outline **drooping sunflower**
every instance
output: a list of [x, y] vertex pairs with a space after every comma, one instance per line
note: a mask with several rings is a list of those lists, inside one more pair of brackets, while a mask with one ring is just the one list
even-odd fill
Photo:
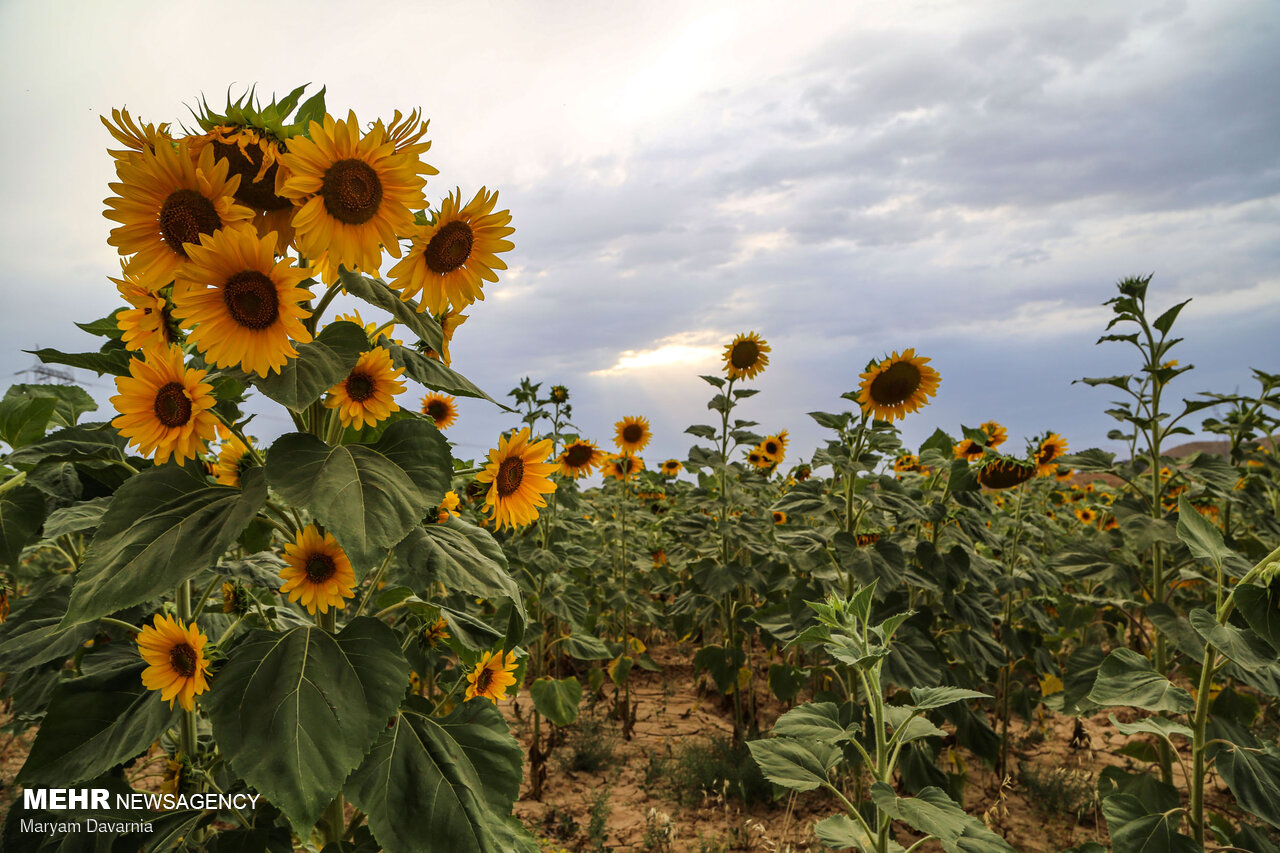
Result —
[[452, 395], [431, 391], [422, 398], [421, 405], [421, 412], [431, 418], [437, 428], [442, 431], [447, 429], [455, 423], [458, 416], [457, 401]]
[[624, 452], [620, 454], [611, 454], [607, 456], [601, 470], [606, 478], [613, 478], [623, 482], [629, 481], [646, 467], [643, 458]]
[[1036, 467], [1032, 463], [997, 454], [978, 469], [978, 480], [981, 485], [990, 489], [1001, 490], [1015, 487], [1034, 478], [1036, 474]]
[[615, 444], [623, 453], [635, 454], [644, 449], [652, 438], [648, 420], [641, 416], [627, 416], [615, 424], [616, 433], [614, 438]]
[[295, 267], [287, 257], [277, 262], [274, 258], [276, 234], [268, 234], [260, 239], [254, 232], [225, 229], [213, 235], [201, 235], [199, 245], [187, 244], [189, 262], [175, 272], [174, 313], [186, 327], [193, 327], [189, 337], [210, 363], [221, 368], [235, 366], [264, 378], [269, 372], [279, 372], [298, 353], [292, 342], [309, 343], [313, 336], [301, 322], [312, 315], [302, 304], [311, 299], [311, 291], [298, 285], [309, 276], [307, 269]]
[[390, 271], [390, 286], [401, 291], [402, 298], [407, 301], [422, 293], [418, 310], [429, 310], [434, 314], [444, 313], [451, 306], [460, 310], [483, 298], [483, 281], [498, 282], [497, 270], [505, 270], [507, 265], [496, 254], [514, 249], [514, 244], [505, 238], [515, 232], [509, 225], [511, 218], [509, 210], [493, 212], [499, 195], [482, 189], [463, 207], [459, 189], [445, 199], [431, 224], [413, 228], [411, 250]]
[[490, 450], [488, 463], [476, 477], [477, 482], [491, 484], [485, 498], [485, 506], [491, 510], [499, 530], [527, 525], [538, 517], [538, 507], [546, 506], [544, 495], [555, 491], [556, 485], [549, 477], [559, 466], [559, 462], [544, 462], [551, 452], [552, 444], [550, 438], [530, 444], [530, 430], [526, 427], [510, 437], [500, 437], [498, 448]]
[[593, 442], [581, 439], [577, 439], [565, 447], [559, 457], [559, 473], [570, 478], [586, 477], [603, 462], [604, 454]]
[[405, 390], [405, 384], [400, 379], [405, 369], [394, 367], [388, 349], [379, 346], [363, 353], [346, 379], [333, 387], [324, 401], [326, 407], [336, 409], [344, 426], [361, 429], [366, 425], [374, 425], [401, 408], [393, 397]]
[[751, 379], [763, 371], [769, 362], [767, 353], [771, 351], [767, 343], [753, 331], [737, 335], [731, 343], [727, 345], [723, 356], [727, 375], [732, 379], [742, 378]]
[[136, 638], [141, 657], [149, 665], [141, 674], [143, 686], [150, 690], [160, 690], [162, 701], [168, 701], [171, 710], [176, 700], [186, 712], [194, 710], [194, 697], [208, 691], [208, 661], [203, 652], [208, 639], [194, 623], [188, 627], [183, 621], [167, 615], [156, 615], [151, 626], [144, 626]]
[[326, 114], [322, 123], [310, 123], [310, 139], [298, 135], [286, 141], [288, 150], [279, 160], [290, 175], [276, 191], [299, 206], [292, 219], [297, 247], [305, 256], [318, 257], [327, 251], [331, 266], [343, 265], [377, 276], [384, 249], [397, 259], [402, 254], [398, 238], [411, 232], [414, 220], [412, 209], [424, 206], [424, 175], [437, 172], [406, 151], [398, 152], [381, 121], [363, 135], [353, 111], [344, 122]]
[[216, 158], [228, 160], [230, 176], [240, 175], [240, 182], [234, 194], [236, 201], [254, 211], [254, 228], [260, 234], [275, 233], [277, 237], [275, 248], [277, 254], [284, 255], [293, 238], [292, 218], [295, 209], [291, 200], [278, 194], [277, 188], [282, 187], [288, 176], [287, 170], [282, 170], [280, 160], [285, 146], [261, 129], [237, 125], [219, 124], [202, 135], [188, 138], [192, 157], [198, 157], [206, 146], [213, 148]]
[[931, 359], [916, 356], [914, 349], [907, 349], [900, 354], [895, 352], [862, 374], [858, 400], [863, 412], [877, 419], [891, 422], [919, 409], [935, 394], [940, 383], [940, 376], [928, 363]]
[[778, 525], [782, 525], [787, 523], [788, 517], [786, 513], [782, 511], [775, 511], [772, 512], [773, 522]]
[[514, 652], [485, 652], [478, 663], [467, 676], [468, 686], [465, 692], [465, 698], [469, 700], [478, 697], [483, 697], [495, 703], [506, 700], [506, 688], [516, 684], [515, 672], [518, 667]]
[[310, 614], [327, 613], [330, 608], [340, 609], [345, 607], [345, 599], [354, 597], [355, 575], [349, 559], [332, 534], [320, 532], [315, 524], [311, 524], [296, 534], [295, 542], [285, 545], [283, 556], [287, 564], [281, 571], [281, 577], [285, 582], [280, 589], [292, 601], [300, 601]]
[[143, 150], [129, 160], [117, 162], [117, 173], [121, 182], [108, 184], [118, 195], [105, 200], [108, 209], [103, 216], [121, 224], [112, 230], [107, 242], [124, 255], [132, 255], [126, 269], [146, 290], [158, 290], [173, 280], [175, 271], [187, 261], [186, 244], [198, 245], [201, 234], [212, 234], [222, 228], [248, 228], [254, 212], [233, 200], [239, 176], [228, 177], [228, 164], [224, 161], [214, 162], [214, 151], [208, 147], [195, 163], [189, 155], [185, 141], [176, 148], [160, 144], [153, 150]]
[[116, 323], [122, 334], [122, 341], [129, 350], [146, 352], [154, 349], [163, 350], [179, 340], [179, 331], [172, 317], [172, 310], [164, 290], [151, 291], [141, 286], [133, 276], [122, 273], [123, 279], [109, 278], [116, 285], [121, 297], [133, 307], [116, 313]]
[[443, 524], [447, 522], [450, 516], [457, 518], [461, 516], [457, 510], [460, 505], [460, 498], [454, 490], [448, 490], [437, 508], [437, 523]]
[[198, 455], [214, 436], [217, 420], [211, 410], [215, 403], [210, 384], [203, 382], [206, 371], [185, 368], [182, 350], [175, 345], [163, 350], [153, 350], [140, 359], [130, 359], [130, 377], [116, 377], [117, 395], [110, 400], [120, 414], [111, 423], [144, 456], [154, 453], [157, 464], [167, 462], [171, 456], [179, 463]]
[[1056, 433], [1049, 433], [1039, 443], [1033, 452], [1033, 456], [1039, 476], [1047, 476], [1055, 473], [1059, 467], [1056, 460], [1067, 452], [1068, 446], [1066, 440]]
[[991, 448], [995, 448], [1003, 444], [1007, 439], [1007, 431], [1000, 423], [993, 421], [981, 423], [980, 427], [987, 436], [986, 447]]
[[234, 435], [230, 435], [223, 442], [219, 450], [214, 474], [219, 484], [237, 487], [241, 487], [241, 476], [243, 472], [254, 461], [247, 445]]
[[679, 474], [682, 469], [682, 463], [678, 460], [673, 458], [667, 460], [660, 465], [660, 470], [663, 475], [670, 477]]

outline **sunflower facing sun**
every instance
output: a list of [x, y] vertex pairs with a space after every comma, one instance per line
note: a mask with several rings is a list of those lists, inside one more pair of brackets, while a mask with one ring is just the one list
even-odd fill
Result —
[[1056, 472], [1059, 467], [1057, 460], [1067, 452], [1068, 446], [1066, 440], [1056, 433], [1049, 433], [1038, 444], [1033, 451], [1033, 456], [1039, 476], [1047, 476]]
[[287, 564], [280, 572], [284, 582], [279, 591], [288, 595], [290, 601], [300, 601], [310, 614], [327, 613], [330, 608], [339, 609], [345, 607], [345, 599], [354, 597], [355, 576], [350, 560], [332, 535], [326, 532], [322, 534], [313, 523], [297, 534], [295, 541], [286, 545], [282, 556]]
[[286, 142], [289, 151], [279, 159], [289, 175], [277, 192], [300, 206], [292, 218], [297, 246], [303, 255], [316, 259], [328, 251], [328, 264], [335, 268], [341, 264], [377, 276], [384, 250], [398, 258], [402, 253], [397, 235], [409, 233], [415, 219], [410, 209], [424, 206], [424, 174], [436, 174], [436, 170], [406, 152], [398, 152], [380, 121], [363, 135], [353, 110], [344, 122], [326, 114], [323, 121], [310, 123], [310, 139], [297, 135]]
[[186, 368], [182, 350], [175, 345], [163, 350], [152, 350], [142, 359], [130, 359], [130, 377], [117, 377], [116, 383], [119, 394], [110, 400], [120, 414], [111, 423], [144, 456], [155, 454], [156, 463], [165, 463], [172, 457], [178, 464], [196, 456], [214, 436], [217, 419], [211, 410], [215, 403], [211, 385], [203, 381], [207, 371]]
[[183, 621], [167, 615], [156, 615], [151, 626], [144, 626], [136, 638], [141, 657], [149, 665], [142, 673], [142, 683], [148, 690], [160, 690], [162, 701], [167, 701], [171, 710], [175, 701], [186, 711], [194, 711], [194, 697], [207, 691], [209, 686], [207, 678], [209, 663], [203, 652], [208, 639], [195, 624], [187, 626]]
[[616, 432], [614, 440], [615, 444], [622, 452], [634, 454], [644, 449], [652, 438], [648, 420], [641, 416], [627, 416], [615, 424]]
[[570, 478], [586, 477], [591, 474], [593, 470], [601, 465], [604, 459], [604, 453], [595, 446], [594, 442], [578, 439], [567, 445], [559, 457], [559, 473]]
[[456, 422], [458, 415], [457, 403], [454, 396], [442, 393], [430, 391], [421, 400], [421, 412], [431, 418], [437, 429], [444, 431]]
[[663, 462], [660, 467], [661, 474], [666, 477], [673, 477], [677, 475], [682, 471], [683, 467], [681, 462], [674, 457]]
[[491, 510], [498, 530], [530, 524], [538, 517], [538, 507], [546, 506], [544, 495], [555, 491], [557, 485], [548, 478], [559, 466], [558, 462], [545, 462], [552, 449], [552, 441], [547, 439], [531, 444], [529, 429], [525, 428], [510, 437], [501, 437], [497, 448], [489, 451], [489, 461], [476, 477], [477, 482], [490, 484], [485, 500], [485, 506]]
[[785, 457], [785, 453], [788, 440], [788, 431], [782, 430], [778, 434], [767, 437], [760, 443], [759, 448], [763, 454], [767, 456], [775, 464], [782, 462]]
[[468, 687], [465, 692], [465, 698], [469, 700], [480, 696], [495, 703], [506, 700], [506, 688], [515, 685], [517, 680], [514, 673], [519, 667], [513, 652], [485, 652], [475, 667], [467, 676]]
[[185, 326], [192, 327], [189, 338], [209, 362], [218, 367], [236, 367], [264, 378], [269, 372], [278, 372], [298, 353], [292, 342], [309, 343], [313, 336], [301, 322], [312, 314], [302, 306], [313, 295], [299, 284], [308, 277], [308, 270], [293, 266], [289, 259], [274, 261], [275, 233], [259, 238], [254, 232], [223, 230], [213, 235], [201, 235], [199, 246], [188, 244], [189, 262], [177, 271], [174, 292], [174, 313]]
[[753, 331], [748, 333], [737, 335], [731, 343], [726, 346], [723, 356], [726, 372], [730, 379], [744, 378], [750, 380], [763, 371], [769, 362], [767, 353], [771, 351], [767, 343]]
[[347, 378], [331, 389], [325, 401], [325, 407], [336, 409], [344, 427], [353, 427], [358, 430], [367, 425], [371, 426], [388, 417], [400, 408], [393, 396], [404, 391], [406, 386], [400, 379], [405, 369], [393, 366], [389, 351], [379, 346], [362, 354]]
[[860, 391], [857, 400], [864, 413], [877, 419], [891, 422], [919, 409], [935, 394], [940, 383], [940, 377], [937, 371], [927, 365], [930, 359], [916, 356], [914, 349], [907, 349], [900, 355], [896, 352], [868, 369], [861, 377]]
[[506, 263], [497, 257], [498, 253], [510, 251], [515, 245], [505, 238], [515, 232], [510, 226], [511, 216], [508, 210], [493, 212], [499, 195], [481, 188], [469, 203], [462, 206], [460, 189], [445, 199], [431, 224], [416, 227], [411, 231], [412, 245], [407, 255], [390, 270], [391, 286], [400, 291], [405, 302], [422, 293], [419, 309], [440, 315], [451, 307], [459, 311], [477, 300], [484, 300], [483, 282], [498, 282], [497, 270], [506, 270]]

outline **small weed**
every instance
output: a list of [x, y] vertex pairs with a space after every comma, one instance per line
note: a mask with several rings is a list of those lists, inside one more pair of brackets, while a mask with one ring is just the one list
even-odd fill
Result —
[[773, 802], [773, 788], [760, 771], [745, 745], [734, 746], [729, 738], [717, 737], [707, 740], [696, 740], [683, 745], [672, 755], [664, 758], [652, 753], [646, 775], [646, 784], [661, 783], [669, 786], [679, 804], [691, 806], [696, 805], [708, 795], [723, 795], [748, 804]]
[[1037, 765], [1024, 765], [1019, 768], [1019, 785], [1044, 811], [1069, 815], [1078, 822], [1083, 820], [1094, 811], [1096, 795], [1096, 784], [1092, 776], [1084, 770], [1055, 767], [1047, 770]]
[[604, 845], [608, 837], [607, 825], [612, 809], [609, 799], [611, 794], [611, 787], [607, 786], [593, 797], [589, 815], [589, 821], [587, 830], [591, 853], [604, 853], [608, 848]]
[[616, 748], [616, 738], [609, 732], [606, 724], [601, 718], [594, 716], [582, 716], [566, 737], [566, 749], [559, 753], [559, 759], [562, 771], [573, 772], [595, 772], [613, 766]]
[[673, 853], [675, 840], [678, 834], [676, 824], [669, 814], [650, 808], [645, 818], [645, 831], [641, 841], [641, 849], [649, 853]]

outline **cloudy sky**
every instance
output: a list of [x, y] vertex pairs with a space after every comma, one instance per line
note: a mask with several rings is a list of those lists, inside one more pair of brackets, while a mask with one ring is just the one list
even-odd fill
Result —
[[[421, 106], [431, 121], [429, 199], [497, 187], [517, 229], [508, 272], [472, 310], [453, 347], [456, 367], [498, 398], [525, 376], [570, 386], [581, 431], [606, 443], [618, 417], [642, 413], [655, 427], [650, 463], [687, 452], [686, 424], [709, 421], [700, 373], [717, 371], [723, 346], [739, 331], [757, 330], [774, 348], [761, 390], [742, 410], [765, 430], [789, 429], [806, 456], [822, 436], [805, 411], [842, 409], [868, 359], [914, 346], [944, 377], [934, 404], [905, 422], [907, 441], [997, 418], [1014, 439], [1053, 428], [1079, 449], [1107, 443], [1109, 392], [1071, 384], [1076, 377], [1130, 371], [1134, 357], [1118, 343], [1096, 346], [1118, 278], [1153, 272], [1151, 299], [1157, 308], [1194, 296], [1177, 329], [1187, 339], [1173, 354], [1198, 368], [1177, 380], [1176, 392], [1252, 390], [1249, 366], [1280, 372], [1280, 108], [1280, 4], [1229, 0], [1057, 4], [1002, 2], [691, 3], [364, 3], [178, 4], [5, 1], [0, 8], [5, 203], [0, 210], [1, 373], [6, 378], [30, 366], [35, 345], [80, 351], [95, 344], [70, 323], [103, 316], [119, 304], [107, 277], [119, 269], [101, 204], [113, 175], [100, 115], [122, 105], [144, 120], [181, 122], [201, 94], [220, 107], [228, 86], [284, 94], [299, 83], [326, 84], [331, 113], [354, 108], [362, 121]], [[482, 453], [514, 419], [484, 401], [466, 401], [451, 435], [464, 457]], [[80, 373], [105, 403], [111, 381]], [[285, 429], [286, 419], [259, 420], [259, 434]]]

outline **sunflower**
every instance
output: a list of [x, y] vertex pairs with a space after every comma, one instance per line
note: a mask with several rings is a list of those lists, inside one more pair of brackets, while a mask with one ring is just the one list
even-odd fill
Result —
[[293, 239], [292, 217], [295, 209], [291, 200], [278, 194], [277, 188], [283, 186], [288, 174], [281, 166], [282, 144], [260, 129], [236, 125], [216, 125], [202, 135], [188, 138], [192, 157], [198, 157], [205, 147], [211, 147], [219, 160], [227, 159], [230, 176], [240, 175], [240, 182], [234, 193], [236, 201], [254, 211], [254, 228], [260, 234], [275, 233], [278, 237], [275, 246], [276, 254], [284, 255]]
[[482, 189], [463, 207], [459, 189], [445, 199], [431, 224], [414, 228], [410, 233], [412, 245], [405, 257], [390, 270], [390, 286], [401, 291], [402, 300], [409, 301], [421, 292], [420, 310], [429, 310], [434, 314], [444, 313], [451, 306], [461, 310], [483, 296], [483, 281], [498, 282], [498, 274], [493, 271], [506, 269], [506, 265], [496, 254], [514, 249], [514, 244], [505, 238], [515, 232], [509, 225], [511, 216], [508, 210], [493, 212], [499, 195]]
[[628, 416], [615, 424], [616, 432], [614, 440], [616, 446], [624, 453], [636, 453], [642, 450], [650, 441], [652, 437], [647, 419], [640, 416]]
[[773, 511], [772, 516], [773, 522], [778, 525], [782, 525], [787, 523], [788, 517], [786, 513], [782, 511]]
[[660, 470], [663, 475], [668, 477], [675, 476], [681, 472], [682, 468], [682, 463], [678, 460], [673, 458], [667, 460], [660, 465]]
[[161, 701], [168, 701], [172, 710], [175, 699], [185, 711], [194, 711], [194, 697], [208, 690], [208, 661], [203, 652], [208, 639], [194, 623], [188, 627], [183, 621], [167, 615], [156, 615], [151, 626], [144, 626], [137, 637], [139, 652], [148, 666], [142, 673], [142, 683], [147, 689], [161, 691]]
[[1033, 456], [1039, 476], [1046, 476], [1055, 473], [1059, 467], [1056, 460], [1067, 452], [1068, 444], [1061, 436], [1055, 433], [1049, 433], [1039, 444], [1033, 452]]
[[987, 488], [996, 490], [1012, 488], [1030, 480], [1036, 475], [1036, 467], [1032, 463], [997, 455], [981, 467], [978, 472], [978, 479], [981, 485]]
[[856, 535], [855, 540], [857, 546], [861, 547], [865, 547], [876, 544], [880, 538], [880, 533], [861, 533]]
[[381, 336], [386, 336], [391, 343], [402, 346], [403, 341], [390, 337], [394, 332], [395, 322], [388, 322], [381, 324], [374, 322], [365, 322], [361, 316], [359, 310], [353, 309], [351, 313], [343, 313], [335, 316], [334, 322], [351, 322], [361, 327], [365, 332], [370, 343], [376, 343]]
[[620, 454], [609, 454], [601, 468], [603, 475], [607, 478], [611, 477], [623, 482], [628, 481], [645, 468], [644, 460], [640, 457], [625, 452]]
[[310, 524], [296, 535], [295, 542], [285, 545], [283, 558], [287, 564], [280, 573], [285, 582], [279, 592], [288, 594], [290, 601], [300, 601], [310, 614], [327, 613], [330, 608], [340, 609], [346, 605], [344, 599], [354, 597], [355, 575], [349, 559], [332, 534], [320, 532], [315, 524]]
[[222, 602], [222, 613], [227, 614], [233, 614], [238, 615], [246, 613], [249, 608], [250, 597], [247, 589], [238, 581], [223, 581], [221, 585]]
[[987, 436], [987, 440], [985, 446], [989, 448], [995, 448], [1004, 443], [1007, 439], [1007, 431], [1000, 423], [993, 421], [981, 423], [980, 427]]
[[569, 398], [569, 391], [567, 387], [562, 385], [552, 385], [550, 392], [550, 401], [555, 404], [559, 405], [568, 402]]
[[486, 698], [495, 703], [507, 699], [506, 688], [516, 684], [515, 672], [518, 666], [513, 652], [486, 652], [471, 672], [467, 676], [468, 685], [464, 696], [468, 700], [478, 697]]
[[203, 382], [206, 371], [185, 368], [182, 349], [174, 345], [164, 350], [152, 350], [142, 359], [130, 359], [130, 376], [115, 378], [118, 394], [110, 400], [120, 414], [111, 423], [144, 457], [154, 451], [156, 463], [165, 463], [171, 456], [179, 463], [197, 456], [215, 433], [216, 418], [211, 410], [215, 403], [211, 385]]
[[[179, 340], [179, 330], [173, 321], [171, 307], [164, 291], [151, 291], [141, 286], [133, 276], [123, 273], [123, 279], [108, 278], [115, 284], [121, 296], [132, 308], [120, 310], [116, 315], [116, 324], [122, 335], [122, 341], [129, 350], [146, 352], [154, 349], [163, 350]], [[126, 264], [122, 261], [122, 270]]]
[[732, 379], [740, 378], [751, 379], [763, 371], [769, 362], [767, 354], [771, 350], [767, 343], [753, 331], [748, 333], [737, 335], [731, 343], [727, 345], [723, 356], [727, 375]]
[[874, 365], [860, 376], [862, 380], [857, 399], [864, 413], [877, 419], [891, 422], [919, 409], [936, 393], [940, 380], [938, 372], [927, 365], [930, 359], [916, 356], [914, 349], [907, 349], [900, 354], [896, 352]]
[[1113, 515], [1107, 517], [1103, 523], [1101, 529], [1105, 531], [1113, 530], [1119, 528], [1118, 520]]
[[985, 451], [985, 447], [977, 443], [970, 439], [966, 438], [954, 447], [954, 458], [959, 459], [963, 459], [969, 462], [975, 462], [981, 459]]
[[350, 111], [346, 121], [337, 121], [330, 115], [310, 124], [309, 137], [296, 136], [286, 141], [288, 150], [279, 160], [290, 175], [276, 192], [300, 205], [294, 215], [295, 241], [302, 254], [316, 258], [327, 251], [329, 265], [341, 265], [377, 275], [384, 250], [398, 258], [401, 254], [399, 235], [410, 233], [415, 219], [410, 209], [424, 206], [424, 175], [437, 172], [406, 151], [398, 152], [380, 121], [362, 136], [355, 113]]
[[428, 648], [435, 648], [451, 637], [447, 622], [444, 618], [439, 618], [423, 627], [419, 638], [422, 645]]
[[1085, 507], [1074, 509], [1074, 514], [1082, 524], [1090, 525], [1097, 521], [1098, 515], [1092, 508]]
[[597, 448], [594, 442], [578, 439], [567, 445], [558, 458], [559, 464], [559, 473], [570, 478], [584, 477], [590, 475], [593, 470], [602, 464], [605, 454]]
[[214, 367], [236, 367], [264, 378], [269, 372], [278, 372], [298, 353], [291, 340], [308, 344], [313, 338], [302, 321], [312, 315], [302, 304], [312, 299], [310, 291], [298, 285], [309, 276], [306, 269], [294, 267], [289, 259], [274, 261], [275, 234], [260, 238], [252, 231], [223, 230], [213, 235], [200, 235], [200, 245], [188, 244], [189, 262], [175, 272], [174, 313], [186, 326], [193, 326], [189, 338]]
[[785, 452], [788, 441], [788, 434], [786, 430], [782, 430], [776, 435], [767, 437], [760, 445], [762, 452], [772, 460], [775, 464], [781, 462], [785, 457]]
[[215, 165], [213, 148], [206, 148], [197, 162], [190, 158], [185, 141], [176, 148], [161, 144], [153, 150], [143, 150], [130, 160], [117, 163], [118, 183], [108, 184], [118, 195], [105, 200], [105, 217], [122, 224], [112, 230], [107, 242], [124, 255], [134, 255], [126, 267], [141, 286], [154, 292], [173, 280], [175, 271], [187, 261], [186, 245], [199, 243], [200, 235], [213, 233], [225, 227], [247, 228], [253, 212], [235, 201], [233, 196], [239, 177], [228, 178], [228, 164], [222, 160]]
[[346, 379], [333, 387], [325, 401], [325, 407], [336, 409], [344, 427], [362, 428], [366, 425], [372, 426], [400, 409], [393, 396], [404, 391], [406, 386], [400, 379], [405, 369], [393, 366], [389, 351], [379, 346], [363, 353]]
[[485, 506], [491, 509], [499, 530], [531, 524], [538, 516], [538, 508], [546, 505], [544, 495], [555, 491], [557, 485], [548, 478], [560, 465], [555, 462], [543, 462], [551, 452], [553, 442], [549, 439], [530, 444], [530, 433], [527, 427], [510, 437], [500, 437], [498, 448], [490, 450], [488, 463], [476, 477], [476, 481], [491, 484], [485, 499]]
[[459, 497], [455, 491], [451, 490], [446, 492], [437, 509], [437, 523], [443, 524], [447, 522], [450, 516], [455, 517], [460, 517], [460, 513], [457, 510], [460, 505], [460, 501]]
[[794, 476], [797, 482], [803, 482], [809, 479], [812, 473], [811, 468], [807, 465], [800, 465], [795, 470]]
[[896, 457], [893, 468], [896, 473], [900, 473], [915, 472], [920, 470], [920, 464], [917, 456], [909, 453], [904, 453]]
[[222, 444], [219, 450], [214, 473], [217, 480], [220, 484], [229, 486], [240, 487], [242, 472], [254, 462], [247, 445], [235, 436], [231, 434]]
[[431, 418], [437, 428], [442, 431], [453, 425], [457, 421], [458, 411], [455, 397], [447, 394], [431, 391], [422, 398], [421, 407], [421, 412]]
[[747, 456], [748, 461], [754, 467], [759, 470], [769, 470], [775, 467], [779, 461], [769, 454], [766, 450], [767, 440], [755, 445]]
[[1073, 470], [1060, 465], [1057, 465], [1053, 473], [1055, 478], [1059, 482], [1064, 482], [1070, 480], [1074, 474]]
[[110, 122], [105, 116], [100, 116], [101, 121], [116, 141], [125, 146], [125, 150], [107, 150], [116, 161], [128, 161], [142, 151], [154, 152], [158, 146], [169, 147], [172, 143], [168, 122], [156, 125], [136, 123], [126, 109], [113, 109]]

